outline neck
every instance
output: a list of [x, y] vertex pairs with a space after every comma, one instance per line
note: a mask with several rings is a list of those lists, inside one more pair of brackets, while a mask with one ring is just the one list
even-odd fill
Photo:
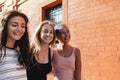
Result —
[[47, 50], [48, 50], [49, 45], [47, 44], [41, 44], [41, 50], [44, 50], [42, 51]]
[[72, 46], [68, 44], [64, 44], [63, 49], [64, 50], [70, 50], [68, 49], [72, 48]]
[[65, 44], [64, 43], [63, 48], [66, 48], [70, 46], [69, 44]]
[[10, 48], [14, 48], [15, 42], [16, 41], [13, 41], [7, 40], [7, 42], [5, 46], [9, 47]]

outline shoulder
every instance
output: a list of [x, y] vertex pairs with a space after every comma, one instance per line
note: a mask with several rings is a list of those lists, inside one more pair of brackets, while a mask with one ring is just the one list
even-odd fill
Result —
[[80, 49], [75, 47], [75, 52], [76, 56], [80, 56], [81, 52], [80, 53]]
[[79, 48], [75, 48], [75, 54], [76, 60], [77, 62], [81, 62], [81, 53]]
[[53, 50], [51, 48], [51, 58], [53, 55]]
[[53, 57], [53, 56], [57, 51], [58, 50], [52, 49], [51, 50], [51, 57]]

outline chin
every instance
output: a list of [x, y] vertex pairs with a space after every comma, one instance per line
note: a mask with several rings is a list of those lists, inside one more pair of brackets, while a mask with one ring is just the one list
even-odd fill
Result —
[[65, 41], [67, 43], [70, 41]]
[[44, 43], [49, 44], [51, 42], [47, 41], [44, 41]]
[[15, 40], [20, 40], [22, 38], [15, 38]]

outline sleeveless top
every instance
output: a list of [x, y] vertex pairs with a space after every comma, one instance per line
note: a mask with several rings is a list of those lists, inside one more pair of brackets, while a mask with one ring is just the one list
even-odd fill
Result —
[[[3, 53], [5, 48], [6, 52], [6, 54], [4, 58], [0, 64], [0, 80], [27, 80], [27, 77], [26, 70], [27, 69], [23, 68], [24, 67], [20, 65], [18, 59], [19, 54], [17, 50], [16, 52], [16, 49], [13, 48], [3, 47], [2, 50]], [[0, 52], [1, 54], [1, 50]]]
[[27, 70], [27, 72], [28, 80], [47, 80], [47, 75], [50, 71], [51, 73], [52, 68], [51, 61], [51, 55], [50, 50], [49, 48], [48, 57], [48, 63], [38, 63], [35, 58], [34, 56], [33, 61], [34, 65], [31, 65], [31, 66], [30, 70]]
[[54, 80], [74, 80], [74, 76], [75, 66], [75, 48], [73, 48], [72, 54], [68, 57], [64, 57], [60, 55], [59, 54], [56, 50], [56, 53], [53, 54], [53, 65], [55, 73], [55, 75]]

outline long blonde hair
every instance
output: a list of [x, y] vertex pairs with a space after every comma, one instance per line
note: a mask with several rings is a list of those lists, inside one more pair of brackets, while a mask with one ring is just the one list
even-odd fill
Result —
[[49, 43], [50, 48], [55, 48], [55, 39], [56, 33], [55, 32], [54, 25], [51, 21], [47, 20], [46, 20], [42, 22], [40, 22], [42, 23], [38, 25], [37, 29], [36, 29], [31, 41], [30, 46], [31, 50], [32, 48], [32, 53], [36, 53], [41, 50], [41, 38], [40, 38], [42, 27], [46, 24], [50, 24], [48, 25], [52, 26], [54, 35], [53, 39], [50, 43], [50, 45]]

